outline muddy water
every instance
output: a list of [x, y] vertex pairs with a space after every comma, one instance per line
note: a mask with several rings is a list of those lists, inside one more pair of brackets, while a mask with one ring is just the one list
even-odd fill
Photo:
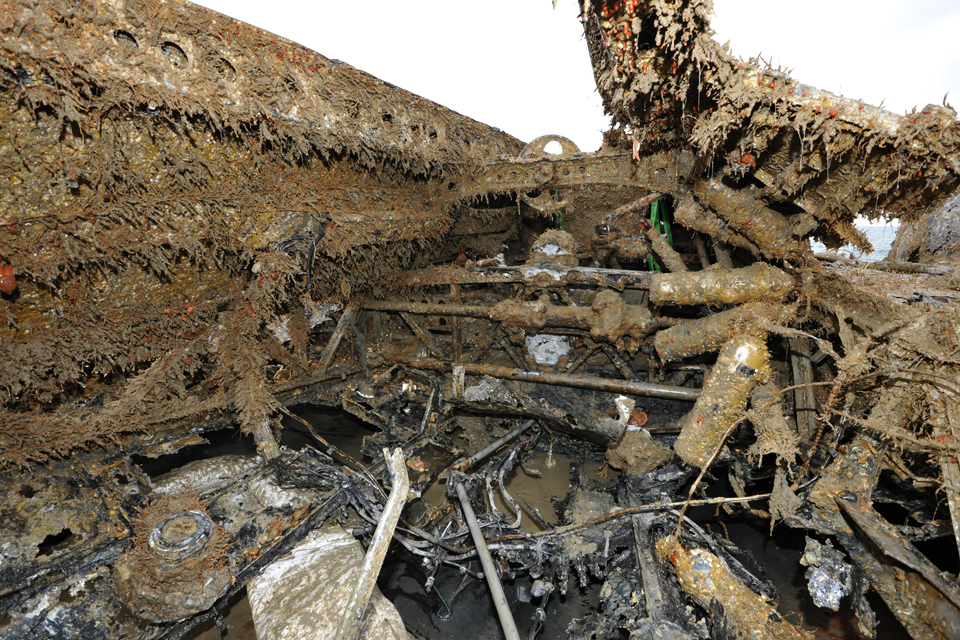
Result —
[[[486, 584], [445, 566], [437, 573], [430, 594], [425, 589], [426, 578], [419, 563], [395, 553], [388, 558], [378, 583], [383, 592], [397, 607], [409, 630], [417, 637], [429, 640], [493, 640], [503, 637]], [[725, 527], [734, 543], [753, 554], [782, 595], [779, 611], [792, 621], [814, 631], [818, 639], [835, 640], [860, 637], [855, 618], [845, 597], [838, 613], [815, 608], [807, 592], [803, 566], [798, 565], [804, 543], [803, 533], [779, 526], [770, 537], [769, 523], [749, 516], [732, 518], [705, 507], [690, 515], [717, 533]], [[533, 533], [542, 529], [529, 511], [532, 506], [551, 527], [560, 522], [553, 499], [564, 499], [571, 489], [571, 470], [578, 462], [561, 453], [538, 451], [522, 467], [517, 464], [504, 485], [522, 508], [521, 530]], [[323, 438], [362, 462], [362, 439], [376, 431], [343, 411], [312, 407], [300, 413]], [[571, 578], [566, 597], [555, 593], [546, 606], [547, 619], [537, 638], [564, 638], [570, 621], [598, 610], [600, 583], [594, 583], [581, 590]], [[256, 640], [256, 635], [246, 594], [241, 591], [224, 613], [226, 629], [222, 637], [214, 622], [207, 622], [186, 637], [192, 640]], [[503, 585], [522, 637], [528, 636], [539, 601], [530, 596], [532, 581], [526, 576], [505, 580]], [[404, 512], [404, 520], [415, 523], [427, 511], [447, 501], [447, 484], [442, 480], [432, 484], [420, 499], [410, 503]], [[909, 637], [877, 597], [870, 598], [879, 620], [877, 639], [890, 640]], [[492, 442], [497, 436], [477, 427], [459, 433], [455, 444], [474, 452]], [[586, 460], [581, 473], [592, 480], [608, 487], [616, 482], [620, 472]], [[304, 429], [292, 423], [284, 435], [284, 442], [293, 448], [318, 442]], [[495, 505], [511, 522], [516, 514], [495, 489]], [[429, 470], [440, 462], [426, 455], [422, 457]], [[475, 562], [470, 570], [479, 571]]]

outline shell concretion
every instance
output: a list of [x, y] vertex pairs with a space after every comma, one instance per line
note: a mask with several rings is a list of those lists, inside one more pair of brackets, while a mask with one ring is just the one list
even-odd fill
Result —
[[18, 286], [13, 270], [13, 266], [0, 267], [0, 291], [9, 294], [16, 290]]

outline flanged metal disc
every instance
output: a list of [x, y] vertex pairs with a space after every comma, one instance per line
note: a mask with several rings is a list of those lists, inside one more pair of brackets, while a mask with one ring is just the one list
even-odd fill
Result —
[[197, 511], [185, 511], [169, 516], [161, 522], [151, 531], [148, 542], [151, 549], [169, 559], [183, 559], [199, 551], [205, 545], [213, 530], [213, 523], [207, 515]]

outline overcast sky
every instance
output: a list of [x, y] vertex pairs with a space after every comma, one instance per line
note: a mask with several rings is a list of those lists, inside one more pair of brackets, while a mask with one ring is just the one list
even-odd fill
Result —
[[[550, 133], [569, 136], [585, 151], [597, 150], [609, 119], [603, 115], [577, 13], [576, 0], [559, 0], [554, 11], [549, 0], [406, 0], [365, 0], [361, 2], [284, 0], [204, 0], [200, 4], [275, 33], [411, 91], [524, 140]], [[899, 113], [931, 103], [940, 104], [947, 91], [960, 108], [960, 0], [833, 0], [821, 3], [780, 0], [715, 0], [714, 29], [720, 42], [730, 41], [734, 53], [745, 58], [762, 53], [765, 61], [793, 69], [794, 78], [811, 85], [885, 107]]]

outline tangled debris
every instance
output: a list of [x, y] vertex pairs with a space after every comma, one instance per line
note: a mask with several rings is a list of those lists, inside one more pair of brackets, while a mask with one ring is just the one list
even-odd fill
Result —
[[[601, 96], [615, 123], [599, 152], [583, 153], [561, 135], [522, 142], [291, 42], [184, 2], [52, 2], [0, 4], [0, 160], [10, 176], [0, 194], [1, 359], [0, 496], [0, 636], [180, 639], [205, 620], [219, 621], [226, 604], [269, 567], [313, 547], [319, 526], [336, 522], [367, 543], [389, 509], [385, 448], [402, 450], [411, 487], [390, 548], [415, 566], [425, 608], [444, 606], [449, 619], [467, 582], [513, 585], [535, 612], [516, 624], [532, 638], [559, 619], [557, 597], [598, 584], [598, 605], [552, 631], [576, 638], [812, 637], [810, 625], [786, 614], [772, 579], [697, 507], [802, 531], [811, 602], [834, 611], [848, 603], [864, 636], [875, 636], [879, 615], [893, 615], [914, 638], [953, 637], [960, 624], [956, 577], [960, 514], [957, 420], [960, 340], [955, 247], [941, 238], [956, 226], [960, 125], [950, 107], [931, 106], [902, 117], [799, 84], [782, 71], [734, 59], [710, 37], [708, 0], [581, 3], [581, 16]], [[900, 217], [905, 230], [882, 270], [812, 254], [809, 241], [869, 246], [853, 224], [856, 215]], [[355, 451], [342, 446], [345, 426], [321, 433], [292, 411], [308, 404], [376, 428]], [[483, 577], [463, 506], [469, 505], [492, 558]], [[279, 620], [268, 593], [256, 601], [261, 620]], [[214, 448], [237, 425], [245, 436], [227, 453]], [[447, 600], [437, 587], [452, 570], [460, 584]], [[891, 613], [877, 612], [867, 593], [877, 593]]]

